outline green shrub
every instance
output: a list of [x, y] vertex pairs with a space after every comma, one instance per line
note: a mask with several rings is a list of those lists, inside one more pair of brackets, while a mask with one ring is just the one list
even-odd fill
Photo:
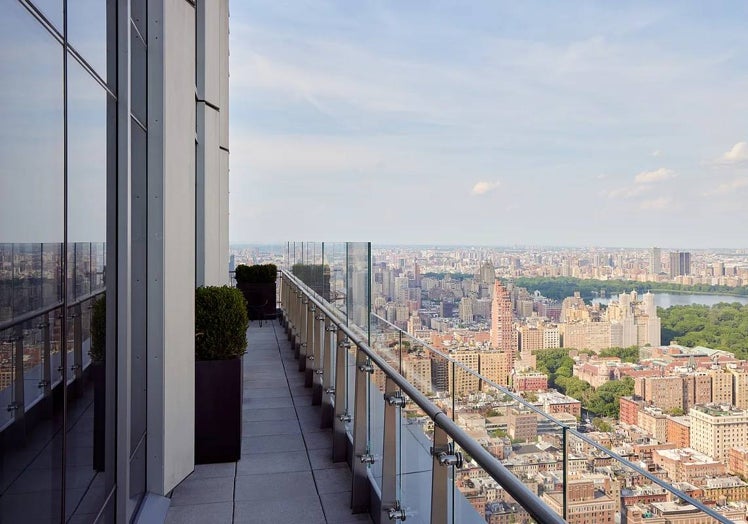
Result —
[[274, 264], [268, 264], [247, 266], [242, 264], [236, 267], [235, 272], [235, 276], [237, 283], [274, 283], [277, 278], [277, 266]]
[[235, 358], [244, 354], [247, 346], [246, 333], [249, 324], [244, 298], [240, 290], [226, 286], [220, 287], [215, 286], [196, 288], [195, 303], [195, 329], [196, 337], [195, 346], [196, 360], [223, 360]]
[[89, 354], [93, 362], [104, 362], [106, 343], [106, 304], [105, 295], [103, 295], [95, 301], [92, 307], [90, 325], [91, 337]]

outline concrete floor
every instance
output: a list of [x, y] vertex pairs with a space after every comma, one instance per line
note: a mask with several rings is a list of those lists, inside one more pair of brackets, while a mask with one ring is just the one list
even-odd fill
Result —
[[368, 514], [353, 515], [350, 511], [351, 474], [346, 463], [333, 463], [331, 459], [331, 430], [319, 430], [320, 407], [311, 405], [311, 388], [304, 387], [304, 374], [300, 372], [284, 330], [277, 321], [267, 321], [260, 327], [258, 322], [252, 322], [248, 331], [248, 351], [244, 358], [244, 395], [242, 457], [239, 462], [196, 466], [195, 471], [172, 492], [167, 524], [212, 523], [339, 523], [372, 522]]

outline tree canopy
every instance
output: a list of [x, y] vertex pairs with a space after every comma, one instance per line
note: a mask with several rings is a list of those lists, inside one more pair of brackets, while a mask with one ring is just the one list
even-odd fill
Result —
[[629, 377], [603, 384], [594, 391], [589, 383], [573, 376], [573, 360], [569, 355], [570, 348], [542, 349], [536, 352], [537, 369], [549, 375], [549, 385], [569, 396], [578, 399], [586, 409], [598, 415], [608, 417], [619, 417], [619, 397], [632, 395], [634, 388], [634, 380]]
[[658, 313], [662, 326], [662, 344], [668, 344], [673, 341], [688, 347], [703, 346], [732, 352], [737, 358], [748, 359], [748, 305], [736, 303], [721, 303], [710, 307], [702, 305], [673, 306], [666, 309], [659, 308]]
[[649, 291], [701, 293], [714, 293], [739, 296], [748, 296], [748, 286], [735, 287], [701, 284], [691, 286], [664, 282], [642, 282], [626, 280], [608, 280], [582, 279], [570, 277], [520, 277], [515, 279], [515, 285], [527, 288], [531, 292], [538, 290], [543, 296], [557, 300], [562, 300], [573, 295], [577, 290], [584, 299], [590, 299], [599, 296], [603, 293], [608, 297], [624, 292], [635, 290], [640, 294]]

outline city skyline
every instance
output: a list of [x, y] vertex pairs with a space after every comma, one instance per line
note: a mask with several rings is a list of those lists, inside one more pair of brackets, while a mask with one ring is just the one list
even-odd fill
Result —
[[748, 186], [748, 135], [744, 122], [747, 76], [743, 52], [748, 42], [740, 21], [747, 6], [736, 2], [705, 12], [699, 3], [541, 6], [531, 3], [473, 3], [470, 8], [440, 4], [421, 5], [316, 3], [288, 7], [259, 0], [232, 7], [231, 241], [260, 242], [291, 238], [315, 238], [319, 219], [331, 224], [326, 237], [404, 244], [681, 246], [690, 249], [745, 245], [739, 230], [748, 215], [742, 203]]

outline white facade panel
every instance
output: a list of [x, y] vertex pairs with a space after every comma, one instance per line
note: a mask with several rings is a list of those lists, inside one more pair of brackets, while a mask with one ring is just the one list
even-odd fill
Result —
[[147, 487], [150, 492], [165, 495], [187, 476], [194, 468], [194, 360], [195, 209], [195, 8], [183, 0], [163, 0], [149, 3], [149, 82], [148, 225], [148, 451], [149, 457]]

